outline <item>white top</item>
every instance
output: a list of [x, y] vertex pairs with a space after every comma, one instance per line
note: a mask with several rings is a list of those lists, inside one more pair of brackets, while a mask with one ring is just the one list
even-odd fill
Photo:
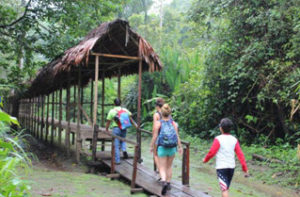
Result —
[[216, 137], [220, 145], [220, 147], [216, 155], [216, 169], [231, 168], [235, 168], [235, 148], [238, 141], [234, 136], [230, 135], [223, 134]]

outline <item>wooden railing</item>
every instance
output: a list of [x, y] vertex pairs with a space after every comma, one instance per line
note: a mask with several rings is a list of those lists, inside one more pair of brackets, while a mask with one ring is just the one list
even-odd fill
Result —
[[134, 146], [134, 154], [133, 167], [131, 183], [131, 193], [133, 193], [141, 190], [140, 188], [136, 188], [136, 182], [137, 170], [138, 156], [138, 152], [139, 148], [137, 143], [131, 140], [114, 135], [111, 131], [109, 132], [102, 128], [98, 128], [97, 124], [96, 127], [94, 129], [93, 144], [92, 157], [94, 160], [96, 157], [96, 153], [97, 145], [96, 147], [98, 132], [102, 132], [112, 137], [111, 150], [111, 172], [110, 172], [112, 175], [115, 174], [115, 151], [114, 140], [117, 139], [123, 142], [125, 142]]
[[[190, 170], [189, 166], [190, 162], [190, 143], [181, 140], [181, 144], [185, 147], [183, 147], [182, 162], [182, 184], [188, 186], [189, 186], [189, 176]], [[152, 135], [152, 132], [144, 129], [140, 129], [140, 131], [146, 133], [150, 135]], [[154, 161], [154, 171], [156, 170], [156, 166]]]

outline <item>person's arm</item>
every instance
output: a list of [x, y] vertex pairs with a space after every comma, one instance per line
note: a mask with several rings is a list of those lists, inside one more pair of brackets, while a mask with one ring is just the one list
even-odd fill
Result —
[[156, 122], [159, 121], [159, 117], [158, 113], [154, 113], [153, 116], [153, 123], [152, 134], [153, 136], [155, 125]]
[[132, 126], [133, 124], [136, 129], [138, 128], [138, 126], [136, 122], [135, 122], [131, 116], [130, 115], [130, 120], [132, 124]]
[[106, 125], [106, 131], [107, 133], [111, 122], [111, 120], [107, 120]]
[[215, 138], [209, 152], [208, 153], [203, 160], [203, 163], [205, 163], [209, 161], [209, 160], [215, 156], [218, 151], [220, 147], [220, 143], [219, 143], [218, 139]]
[[180, 155], [184, 152], [183, 151], [181, 141], [178, 130], [177, 124], [173, 121], [172, 122], [172, 123], [175, 129], [177, 135], [178, 143], [178, 149], [179, 147], [178, 151]]
[[153, 132], [152, 139], [150, 145], [150, 152], [153, 152], [155, 142], [156, 142], [158, 136], [158, 132], [160, 128], [161, 124], [160, 126], [161, 123], [158, 121], [156, 121], [153, 127], [154, 127]]
[[243, 171], [247, 174], [245, 175], [248, 175], [248, 170], [245, 158], [239, 143], [238, 140], [235, 146], [235, 152], [242, 166]]

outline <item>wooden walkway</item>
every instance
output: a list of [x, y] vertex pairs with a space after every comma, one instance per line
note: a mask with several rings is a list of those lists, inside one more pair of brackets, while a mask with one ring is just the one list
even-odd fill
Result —
[[[157, 196], [161, 196], [161, 191], [162, 187], [160, 183], [156, 181], [158, 177], [155, 172], [141, 164], [138, 164], [137, 168], [136, 185], [142, 188], [149, 193], [150, 193]], [[208, 197], [210, 196], [204, 193], [204, 192], [192, 190], [190, 187], [182, 185], [179, 181], [172, 181], [171, 184], [171, 189], [167, 194], [166, 196], [171, 197]], [[126, 160], [122, 160], [121, 164], [115, 166], [115, 171], [128, 180], [131, 180], [133, 167], [133, 159], [128, 159]], [[111, 163], [110, 159], [105, 159], [107, 160], [103, 160], [103, 163], [109, 167], [111, 167]]]
[[[131, 186], [133, 191], [139, 191], [139, 189], [143, 190], [153, 195], [157, 196], [161, 196], [162, 185], [157, 181], [158, 177], [154, 170], [148, 168], [143, 165], [136, 162], [136, 169], [134, 172], [134, 160], [136, 156], [136, 151], [134, 155], [135, 156], [129, 155], [129, 159], [122, 160], [120, 165], [115, 165], [110, 158], [114, 157], [114, 147], [111, 141], [118, 137], [107, 133], [103, 132], [104, 128], [99, 128], [97, 140], [110, 142], [111, 146], [111, 150], [109, 151], [102, 150], [102, 151], [97, 150], [95, 157], [103, 163], [113, 171], [110, 177], [118, 177], [118, 175], [134, 183], [135, 184]], [[203, 192], [194, 190], [178, 181], [171, 181], [171, 189], [166, 196], [173, 197], [206, 197], [210, 196]], [[68, 122], [64, 121], [61, 121], [61, 126], [57, 119], [48, 118], [48, 125], [54, 127], [51, 129], [56, 129], [61, 127], [63, 132], [65, 132], [69, 129], [70, 133], [72, 133], [74, 138], [76, 134], [77, 124], [72, 122], [68, 125]], [[88, 125], [80, 124], [80, 134], [82, 142], [88, 140], [92, 140], [93, 136], [93, 128]], [[42, 119], [35, 116], [31, 117], [36, 124], [41, 124], [42, 122], [46, 125], [47, 119], [46, 118]], [[86, 148], [85, 149], [83, 145], [80, 153], [81, 155], [92, 156], [90, 148]], [[20, 114], [21, 121], [25, 123], [24, 119], [29, 118], [29, 116], [25, 114]], [[135, 143], [127, 139], [122, 139], [125, 141], [133, 145], [137, 146]], [[186, 169], [186, 161], [183, 161], [183, 169]], [[49, 135], [54, 134], [53, 132], [49, 132]], [[36, 135], [37, 131], [32, 133]], [[135, 180], [132, 178], [135, 177]], [[112, 164], [114, 165], [112, 168]], [[146, 132], [150, 131], [143, 131]]]

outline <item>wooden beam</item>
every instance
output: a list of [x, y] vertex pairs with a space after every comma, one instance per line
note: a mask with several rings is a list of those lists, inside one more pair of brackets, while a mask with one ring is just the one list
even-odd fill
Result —
[[121, 99], [121, 71], [119, 67], [118, 72], [118, 97], [120, 101]]
[[81, 105], [79, 105], [80, 109], [87, 121], [88, 121], [89, 125], [93, 126], [92, 120], [88, 117], [88, 115]]
[[93, 88], [94, 83], [92, 79], [91, 78], [91, 82], [89, 83], [91, 83], [91, 87], [89, 88], [91, 88], [90, 92], [91, 90], [90, 99], [90, 116], [92, 121], [93, 119], [93, 96], [94, 86]]
[[142, 59], [140, 57], [130, 56], [122, 55], [112, 54], [98, 53], [92, 52], [91, 55], [98, 56], [113, 58], [128, 59], [138, 60]]
[[81, 68], [79, 65], [78, 72], [78, 81], [77, 102], [77, 120], [76, 137], [76, 162], [79, 163], [80, 161], [80, 153], [82, 145], [80, 135], [80, 126], [81, 122], [80, 115], [81, 110], [79, 110], [80, 106], [81, 98], [80, 100], [81, 94], [81, 72], [80, 68]]

